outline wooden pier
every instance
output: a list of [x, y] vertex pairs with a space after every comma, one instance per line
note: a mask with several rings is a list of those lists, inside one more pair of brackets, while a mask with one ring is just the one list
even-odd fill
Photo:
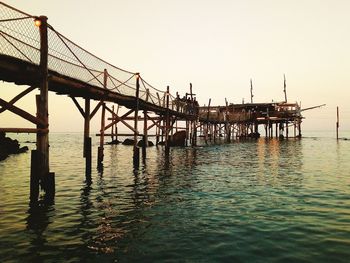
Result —
[[[1, 127], [0, 132], [37, 133], [36, 150], [32, 150], [31, 161], [30, 201], [36, 203], [39, 197], [39, 186], [44, 190], [46, 200], [53, 200], [55, 193], [55, 178], [49, 167], [49, 109], [48, 92], [54, 92], [59, 95], [66, 95], [71, 99], [84, 120], [84, 145], [82, 154], [86, 161], [86, 179], [91, 181], [92, 152], [90, 128], [90, 122], [100, 110], [101, 115], [100, 141], [97, 151], [97, 167], [101, 168], [103, 164], [105, 137], [109, 136], [113, 142], [125, 134], [119, 133], [120, 125], [124, 125], [130, 132], [126, 134], [133, 138], [133, 163], [137, 167], [140, 161], [140, 155], [145, 160], [150, 136], [156, 136], [156, 144], [164, 144], [165, 156], [169, 156], [169, 150], [178, 134], [184, 135], [184, 145], [196, 146], [198, 137], [203, 137], [206, 142], [224, 138], [228, 142], [236, 139], [259, 138], [259, 125], [264, 127], [265, 137], [270, 138], [274, 136], [280, 138], [301, 137], [301, 125], [302, 119], [300, 106], [296, 103], [257, 103], [239, 104], [230, 104], [226, 101], [225, 106], [209, 106], [200, 107], [196, 101], [190, 84], [189, 92], [182, 97], [178, 94], [172, 95], [169, 87], [162, 91], [153, 87], [138, 73], [130, 72], [116, 67], [85, 50], [58, 32], [48, 23], [45, 16], [33, 16], [0, 2], [0, 80], [29, 87], [8, 102], [0, 98], [0, 113], [7, 110], [25, 119], [37, 127]], [[36, 96], [37, 114], [34, 116], [14, 104], [35, 89], [39, 89], [40, 94]], [[98, 101], [97, 107], [91, 109], [91, 100]], [[85, 105], [80, 105], [77, 98], [82, 98]], [[120, 114], [121, 105], [128, 110]], [[155, 134], [149, 134], [151, 129], [155, 130]]]

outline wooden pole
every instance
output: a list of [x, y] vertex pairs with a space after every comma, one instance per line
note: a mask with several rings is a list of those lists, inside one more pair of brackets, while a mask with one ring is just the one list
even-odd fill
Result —
[[[115, 128], [113, 124], [111, 127], [111, 135], [112, 133], [111, 137], [111, 141], [113, 142], [115, 138], [114, 133], [115, 135], [115, 129], [113, 128]], [[112, 105], [112, 113], [111, 114], [112, 118], [114, 118], [115, 112], [114, 105]]]
[[136, 93], [135, 98], [136, 96], [135, 106], [134, 125], [134, 138], [133, 157], [133, 163], [135, 167], [138, 167], [139, 165], [139, 148], [137, 147], [138, 139], [138, 133], [137, 135], [138, 127], [138, 119], [139, 101], [139, 92], [140, 86], [139, 79], [140, 77], [138, 72], [136, 75]]
[[[36, 152], [32, 154], [32, 162], [30, 192], [30, 198], [31, 202], [36, 202], [38, 199], [40, 180], [45, 194], [45, 198], [48, 200], [53, 200], [55, 193], [54, 173], [49, 173], [49, 136], [48, 132], [41, 133], [37, 133], [37, 145]], [[40, 80], [40, 95], [36, 96], [37, 108], [37, 118], [43, 122], [36, 125], [38, 129], [48, 130], [49, 125], [48, 116], [48, 42], [47, 21], [47, 17], [41, 15], [38, 19], [42, 22], [39, 28], [40, 34], [40, 63], [39, 67], [41, 79]]]
[[339, 137], [339, 108], [337, 105], [337, 115], [336, 130], [336, 138], [338, 141]]
[[[104, 142], [105, 124], [105, 114], [106, 106], [104, 102], [102, 104], [101, 120], [100, 139], [100, 145], [98, 148], [98, 155], [97, 162], [98, 168], [101, 168], [103, 162], [104, 154]], [[106, 69], [104, 69], [104, 87], [106, 90], [107, 86], [108, 73]]]
[[225, 111], [225, 130], [226, 136], [226, 140], [229, 144], [231, 141], [230, 127], [229, 122], [229, 117], [228, 102], [226, 98], [225, 99], [226, 108]]
[[84, 120], [84, 142], [83, 157], [86, 157], [86, 150], [87, 152], [86, 145], [86, 140], [89, 136], [90, 138], [90, 100], [89, 98], [85, 98], [85, 103]]
[[101, 166], [103, 162], [104, 154], [104, 140], [105, 122], [105, 111], [106, 107], [104, 102], [102, 105], [101, 120], [100, 138], [100, 145], [98, 148], [98, 156], [97, 161], [98, 167], [102, 167]]
[[167, 86], [166, 104], [166, 124], [165, 145], [165, 155], [168, 156], [169, 156], [170, 149], [169, 134], [170, 119], [169, 110], [169, 86]]
[[[116, 122], [114, 125], [115, 129], [114, 127], [115, 133], [115, 140], [118, 141], [118, 127]], [[116, 113], [118, 116], [120, 107], [118, 104], [117, 108]]]
[[286, 83], [286, 78], [284, 73], [284, 88], [285, 102], [287, 102], [287, 96]]
[[250, 83], [251, 89], [250, 88], [251, 98], [251, 103], [253, 103], [253, 96], [254, 98], [253, 92], [253, 88], [252, 79], [250, 79]]
[[148, 145], [148, 131], [147, 122], [148, 118], [147, 111], [145, 110], [143, 111], [144, 117], [144, 126], [143, 137], [142, 154], [143, 160], [147, 159], [146, 158], [146, 148]]
[[92, 158], [91, 153], [91, 146], [90, 127], [90, 99], [86, 97], [85, 102], [84, 122], [84, 154], [83, 152], [85, 159], [86, 173], [85, 173], [87, 181], [91, 180], [91, 162]]
[[[208, 104], [207, 112], [207, 116], [206, 121], [207, 121], [206, 126], [207, 127], [206, 130], [205, 141], [207, 144], [209, 129], [209, 125], [210, 109], [211, 99], [210, 97]], [[210, 140], [211, 142], [211, 137]]]

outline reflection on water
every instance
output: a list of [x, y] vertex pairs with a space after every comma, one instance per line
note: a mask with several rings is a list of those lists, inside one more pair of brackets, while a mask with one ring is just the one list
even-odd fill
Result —
[[[106, 147], [103, 170], [92, 170], [91, 181], [85, 179], [84, 161], [81, 157], [81, 138], [76, 135], [64, 136], [52, 136], [51, 149], [52, 170], [56, 173], [57, 193], [54, 206], [41, 205], [28, 208], [29, 174], [27, 156], [19, 155], [0, 164], [0, 227], [1, 233], [0, 256], [4, 261], [13, 260], [37, 262], [46, 261], [69, 261], [73, 262], [96, 261], [148, 262], [179, 261], [208, 262], [223, 261], [265, 261], [346, 262], [350, 237], [350, 204], [348, 200], [350, 183], [348, 179], [350, 144], [346, 141], [336, 143], [332, 140], [312, 138], [300, 140], [260, 140], [171, 149], [169, 158], [165, 157], [163, 147], [148, 148], [146, 160], [137, 167], [132, 166], [132, 147], [111, 145]], [[67, 143], [71, 144], [69, 150], [63, 147]]]

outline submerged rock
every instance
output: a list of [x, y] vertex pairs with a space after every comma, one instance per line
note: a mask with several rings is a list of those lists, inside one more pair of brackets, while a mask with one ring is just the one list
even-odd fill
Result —
[[125, 139], [122, 144], [125, 145], [134, 145], [134, 140], [132, 139]]
[[5, 132], [0, 132], [0, 161], [3, 160], [5, 160], [10, 154], [14, 154], [23, 153], [29, 150], [27, 146], [21, 147], [17, 140], [14, 140], [6, 136]]
[[174, 132], [173, 136], [170, 136], [170, 146], [185, 146], [186, 136], [186, 131], [179, 131], [175, 133]]
[[108, 145], [116, 145], [121, 143], [122, 142], [117, 139], [114, 140], [110, 142], [107, 142]]
[[[179, 132], [175, 132], [172, 136], [169, 136], [169, 146], [173, 147], [176, 146], [185, 146], [186, 140], [186, 131], [177, 131]], [[162, 141], [157, 144], [159, 145], [165, 145], [165, 141]]]
[[[144, 146], [144, 141], [142, 140], [140, 140], [137, 145], [137, 146], [141, 147]], [[147, 143], [147, 147], [154, 146], [154, 143], [152, 141], [148, 141]]]

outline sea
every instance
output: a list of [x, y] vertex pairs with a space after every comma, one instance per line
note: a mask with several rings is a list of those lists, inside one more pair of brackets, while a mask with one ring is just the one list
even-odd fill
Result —
[[[350, 262], [350, 133], [341, 133], [341, 139], [336, 141], [334, 132], [305, 132], [303, 139], [264, 139], [227, 142], [219, 141], [206, 144], [200, 140], [197, 147], [173, 147], [167, 159], [163, 146], [147, 147], [147, 158], [137, 167], [133, 165], [132, 156], [133, 147], [121, 145], [105, 145], [103, 169], [97, 169], [96, 157], [98, 138], [93, 138], [93, 160], [91, 180], [86, 180], [83, 153], [83, 135], [79, 133], [50, 133], [50, 171], [55, 172], [56, 196], [53, 204], [40, 203], [34, 207], [29, 205], [30, 152], [11, 156], [0, 164], [0, 262]], [[9, 134], [31, 150], [35, 148], [35, 135], [19, 134]]]

